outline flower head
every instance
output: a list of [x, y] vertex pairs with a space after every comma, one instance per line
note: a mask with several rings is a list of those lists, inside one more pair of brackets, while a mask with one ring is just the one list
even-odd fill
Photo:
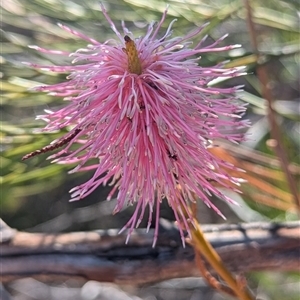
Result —
[[[44, 66], [31, 64], [31, 66], [69, 74], [67, 81], [53, 85], [36, 87], [37, 91], [49, 92], [69, 102], [65, 107], [38, 117], [48, 123], [43, 131], [49, 132], [67, 127], [72, 127], [69, 133], [54, 143], [24, 157], [23, 159], [64, 146], [63, 150], [52, 156], [58, 164], [76, 163], [77, 167], [70, 172], [93, 170], [94, 174], [88, 181], [70, 191], [73, 200], [79, 200], [90, 194], [100, 185], [110, 182], [114, 187], [108, 197], [110, 199], [117, 190], [117, 204], [113, 213], [119, 212], [126, 204], [136, 204], [136, 209], [125, 228], [129, 228], [129, 234], [141, 222], [146, 208], [150, 208], [148, 229], [152, 222], [152, 214], [156, 213], [156, 218], [154, 244], [157, 238], [160, 202], [165, 199], [172, 208], [181, 233], [189, 228], [188, 220], [192, 218], [187, 207], [188, 200], [195, 201], [195, 194], [219, 214], [222, 213], [210, 202], [209, 195], [214, 194], [226, 200], [231, 201], [216, 188], [214, 182], [226, 188], [229, 182], [238, 183], [237, 179], [229, 176], [221, 167], [235, 168], [215, 156], [208, 150], [216, 139], [225, 139], [236, 143], [243, 139], [243, 135], [235, 131], [245, 126], [245, 121], [240, 120], [241, 113], [245, 112], [245, 107], [237, 102], [235, 95], [240, 87], [226, 88], [219, 88], [208, 85], [214, 78], [240, 76], [242, 71], [235, 69], [225, 69], [222, 64], [211, 67], [201, 67], [200, 55], [204, 53], [223, 51], [235, 48], [238, 45], [223, 47], [216, 46], [224, 37], [208, 46], [203, 46], [204, 39], [194, 45], [189, 41], [198, 35], [204, 26], [199, 28], [183, 37], [172, 37], [171, 23], [163, 36], [158, 35], [167, 13], [166, 9], [159, 24], [151, 23], [143, 37], [135, 38], [123, 23], [124, 35], [119, 32], [103, 7], [103, 13], [118, 39], [101, 43], [60, 24], [63, 29], [91, 43], [87, 47], [72, 53], [44, 49], [34, 46], [38, 51], [72, 56], [74, 64], [67, 66]], [[91, 158], [99, 160], [95, 165], [88, 164]]]

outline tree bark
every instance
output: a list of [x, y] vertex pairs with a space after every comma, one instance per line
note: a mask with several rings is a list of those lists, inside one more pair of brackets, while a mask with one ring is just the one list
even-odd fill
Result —
[[[142, 230], [138, 230], [133, 233], [127, 245], [125, 244], [126, 233], [118, 235], [116, 230], [102, 230], [90, 232], [79, 232], [60, 234], [30, 233], [14, 230], [7, 226], [4, 222], [0, 223], [1, 237], [0, 251], [1, 267], [0, 281], [5, 282], [26, 277], [33, 277], [44, 281], [71, 278], [81, 278], [85, 280], [93, 280], [105, 282], [114, 282], [118, 284], [140, 284], [151, 283], [173, 278], [196, 276], [200, 276], [194, 261], [194, 250], [189, 244], [183, 249], [177, 228], [163, 220], [156, 248], [152, 248], [152, 232], [146, 233]], [[242, 273], [252, 271], [274, 270], [279, 271], [300, 271], [300, 222], [279, 223], [261, 223], [230, 225], [203, 225], [202, 228], [207, 238], [218, 252], [228, 269], [233, 272]]]

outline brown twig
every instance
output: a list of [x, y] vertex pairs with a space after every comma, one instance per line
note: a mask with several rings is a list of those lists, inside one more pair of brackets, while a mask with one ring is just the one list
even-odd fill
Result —
[[[116, 230], [85, 232], [79, 232], [60, 234], [31, 233], [14, 231], [1, 227], [0, 237], [3, 237], [2, 232], [10, 232], [0, 244], [1, 249], [0, 254], [1, 268], [0, 281], [8, 281], [26, 277], [32, 277], [44, 280], [51, 280], [59, 278], [80, 278], [84, 280], [92, 280], [108, 282], [114, 282], [118, 284], [143, 284], [161, 281], [166, 279], [195, 276], [201, 276], [194, 260], [194, 249], [188, 245], [186, 249], [182, 247], [180, 236], [177, 230], [170, 223], [165, 228], [161, 228], [156, 247], [152, 248], [153, 238], [151, 229], [148, 234], [143, 230], [137, 230], [132, 236], [129, 243], [125, 246], [126, 233], [118, 235]], [[203, 225], [202, 228], [206, 237], [216, 250], [230, 271], [237, 273], [242, 273], [256, 270], [299, 271], [300, 267], [299, 255], [300, 243], [300, 222], [276, 224], [263, 223], [231, 225]], [[208, 270], [212, 275], [216, 274], [208, 265]]]
[[248, 25], [252, 46], [257, 57], [257, 73], [259, 80], [261, 84], [262, 93], [263, 97], [267, 100], [268, 106], [268, 117], [270, 125], [270, 131], [271, 135], [276, 142], [275, 147], [275, 152], [281, 163], [281, 166], [285, 174], [287, 182], [289, 186], [290, 190], [293, 195], [295, 203], [300, 212], [300, 200], [297, 189], [296, 183], [289, 170], [289, 162], [286, 154], [287, 152], [283, 144], [282, 138], [282, 134], [276, 120], [276, 113], [273, 108], [274, 99], [271, 91], [268, 85], [269, 81], [267, 71], [264, 65], [260, 64], [263, 60], [263, 55], [261, 55], [258, 49], [258, 44], [255, 32], [255, 28], [252, 13], [252, 9], [249, 0], [245, 0], [245, 4], [247, 12], [247, 19]]

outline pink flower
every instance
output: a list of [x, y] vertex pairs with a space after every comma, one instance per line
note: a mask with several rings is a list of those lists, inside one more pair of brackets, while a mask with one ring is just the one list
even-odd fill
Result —
[[[88, 46], [73, 53], [43, 49], [34, 45], [34, 48], [42, 52], [74, 57], [73, 65], [65, 66], [45, 66], [30, 64], [32, 67], [70, 74], [67, 81], [53, 85], [36, 87], [36, 91], [46, 91], [69, 102], [66, 106], [54, 112], [46, 111], [47, 115], [38, 116], [49, 124], [42, 131], [50, 132], [64, 128], [72, 128], [68, 134], [52, 144], [25, 156], [23, 159], [64, 146], [63, 150], [52, 156], [60, 164], [76, 163], [77, 167], [70, 172], [93, 170], [94, 174], [90, 180], [71, 190], [72, 200], [80, 200], [96, 190], [100, 185], [109, 183], [114, 186], [108, 199], [117, 191], [117, 204], [113, 213], [119, 212], [125, 205], [136, 205], [135, 212], [124, 228], [129, 228], [129, 237], [134, 228], [138, 226], [144, 215], [146, 208], [150, 209], [148, 227], [152, 222], [152, 214], [156, 216], [154, 244], [157, 238], [160, 203], [166, 200], [173, 210], [184, 243], [184, 230], [190, 231], [188, 221], [192, 218], [187, 207], [188, 201], [194, 201], [196, 195], [219, 214], [222, 213], [210, 202], [209, 195], [214, 194], [223, 199], [231, 201], [216, 188], [215, 183], [229, 189], [228, 181], [238, 184], [238, 179], [230, 177], [221, 167], [235, 168], [212, 154], [208, 149], [214, 146], [213, 141], [222, 138], [236, 143], [243, 139], [243, 134], [235, 132], [248, 124], [239, 118], [246, 108], [236, 100], [236, 93], [241, 87], [219, 88], [208, 85], [216, 78], [238, 76], [242, 74], [240, 69], [225, 69], [222, 64], [211, 67], [201, 67], [200, 54], [230, 50], [238, 46], [217, 47], [223, 37], [209, 46], [203, 46], [204, 39], [194, 46], [189, 40], [196, 37], [204, 27], [197, 28], [192, 32], [183, 37], [172, 37], [172, 22], [162, 37], [159, 32], [167, 13], [166, 9], [159, 24], [151, 23], [143, 37], [137, 38], [122, 24], [123, 34], [118, 31], [102, 5], [103, 13], [118, 39], [101, 43], [60, 24], [65, 30], [89, 42]], [[92, 166], [89, 162], [93, 157], [99, 161]]]

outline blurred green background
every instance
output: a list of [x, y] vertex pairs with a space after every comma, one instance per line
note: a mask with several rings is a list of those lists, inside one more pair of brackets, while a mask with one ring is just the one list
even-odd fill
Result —
[[[55, 232], [109, 228], [122, 228], [133, 209], [129, 208], [115, 216], [111, 215], [116, 200], [105, 202], [110, 187], [100, 188], [84, 200], [70, 203], [68, 190], [89, 178], [90, 174], [66, 174], [72, 167], [52, 164], [46, 159], [48, 154], [38, 156], [24, 162], [20, 161], [22, 156], [34, 150], [39, 149], [62, 135], [62, 131], [51, 134], [34, 134], [35, 130], [44, 126], [43, 122], [34, 120], [36, 116], [42, 114], [44, 109], [54, 109], [62, 104], [62, 99], [28, 90], [36, 85], [57, 83], [65, 80], [67, 74], [57, 74], [29, 68], [21, 62], [35, 62], [41, 64], [67, 64], [71, 62], [54, 55], [43, 54], [29, 48], [28, 45], [37, 45], [43, 48], [73, 51], [86, 46], [85, 42], [67, 33], [57, 26], [58, 21], [102, 42], [115, 36], [101, 12], [99, 1], [90, 0], [80, 1], [46, 0], [7, 0], [1, 2], [2, 31], [1, 42], [1, 132], [1, 215], [5, 222], [19, 230]], [[229, 66], [247, 66], [248, 76], [222, 81], [220, 86], [244, 84], [246, 89], [241, 95], [242, 100], [249, 103], [246, 118], [251, 120], [252, 126], [249, 130], [249, 139], [240, 146], [224, 146], [227, 152], [249, 174], [248, 183], [243, 186], [244, 195], [230, 195], [241, 204], [240, 208], [217, 202], [228, 219], [227, 222], [272, 220], [281, 221], [297, 219], [295, 205], [279, 163], [273, 151], [265, 101], [262, 97], [261, 87], [256, 71], [257, 64], [250, 39], [245, 2], [240, 0], [194, 1], [113, 0], [103, 2], [117, 27], [121, 29], [121, 20], [125, 21], [128, 28], [138, 37], [145, 32], [145, 26], [152, 20], [159, 20], [168, 3], [169, 11], [164, 27], [168, 26], [170, 21], [176, 18], [173, 28], [173, 35], [184, 35], [196, 26], [210, 22], [199, 38], [207, 34], [212, 42], [228, 32], [229, 36], [222, 44], [241, 44], [242, 48], [224, 53], [204, 55], [201, 60], [202, 65], [213, 65], [221, 61], [230, 60]], [[273, 95], [274, 107], [282, 133], [283, 145], [290, 162], [290, 170], [295, 181], [299, 182], [300, 169], [299, 162], [300, 134], [299, 112], [299, 81], [300, 59], [299, 2], [295, 0], [278, 0], [260, 1], [251, 1], [256, 36], [263, 59], [263, 67], [267, 70], [269, 85]], [[261, 299], [299, 299], [299, 276], [295, 274], [263, 274], [248, 274], [250, 285], [258, 294]], [[224, 221], [199, 202], [199, 220], [210, 223]], [[161, 216], [173, 220], [172, 211], [165, 203], [162, 207]], [[210, 294], [206, 299], [227, 299], [217, 294]], [[11, 293], [20, 299], [34, 299], [22, 298], [10, 285]], [[153, 293], [153, 299], [168, 299]], [[259, 178], [260, 183], [255, 183], [255, 179]]]

